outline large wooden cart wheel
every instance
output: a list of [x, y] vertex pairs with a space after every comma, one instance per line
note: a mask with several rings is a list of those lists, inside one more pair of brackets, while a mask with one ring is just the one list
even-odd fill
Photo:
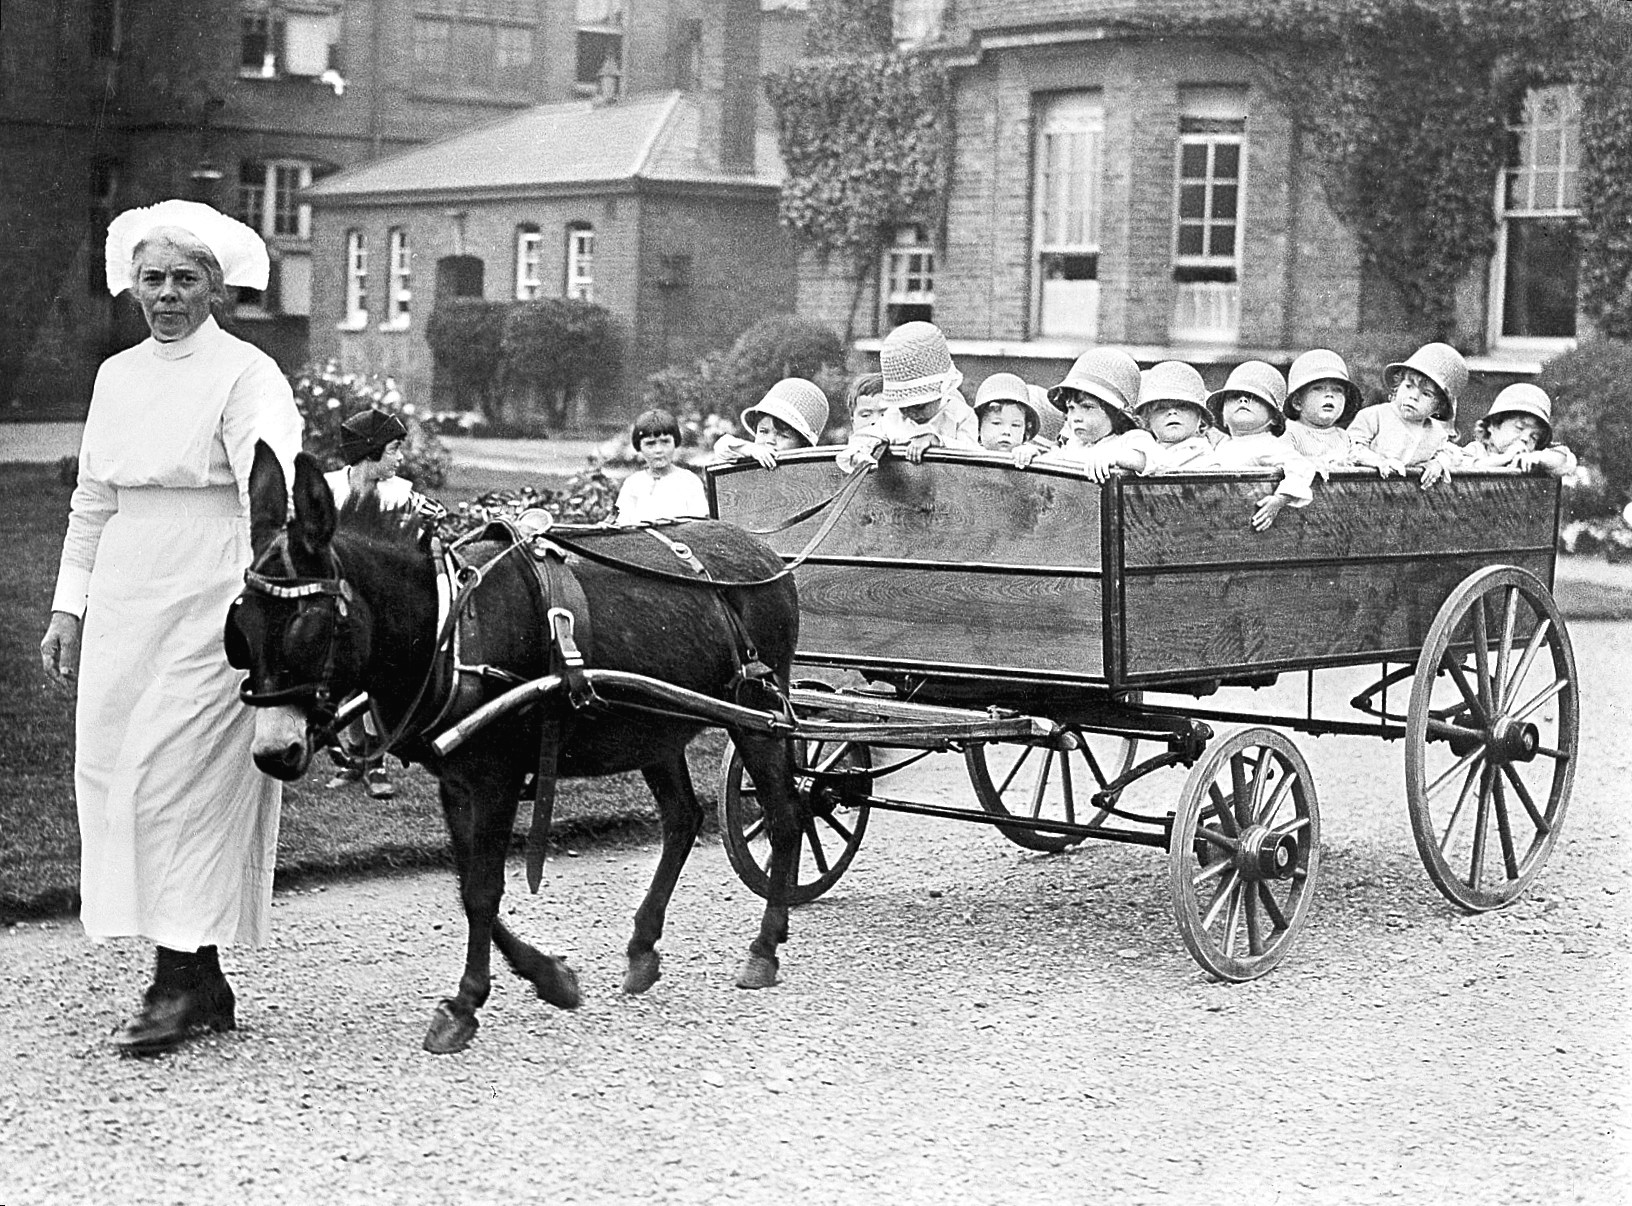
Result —
[[[1092, 797], [1134, 764], [1138, 741], [1088, 732], [1078, 728], [1064, 728], [1053, 744], [975, 743], [965, 746], [966, 766], [974, 791], [984, 812], [997, 816], [1098, 826], [1108, 814], [1092, 804]], [[997, 827], [1011, 841], [1030, 850], [1057, 852], [1082, 841], [1082, 836], [1050, 832], [1021, 824]]]
[[[790, 905], [806, 904], [822, 895], [840, 879], [858, 851], [869, 817], [871, 753], [867, 745], [794, 739], [790, 742], [795, 762], [795, 787], [805, 819], [793, 889], [785, 901]], [[718, 803], [719, 825], [728, 860], [743, 883], [758, 896], [770, 899], [770, 843], [757, 790], [734, 744], [727, 744]]]
[[1405, 757], [1407, 797], [1415, 843], [1431, 879], [1447, 898], [1471, 912], [1495, 909], [1517, 900], [1541, 870], [1558, 836], [1569, 798], [1578, 739], [1577, 678], [1572, 649], [1558, 608], [1541, 580], [1516, 567], [1490, 567], [1466, 578], [1443, 604], [1430, 629], [1417, 665], [1407, 720]]
[[1189, 773], [1169, 838], [1169, 882], [1171, 898], [1185, 946], [1208, 973], [1221, 980], [1244, 981], [1263, 975], [1281, 962], [1302, 926], [1315, 889], [1320, 855], [1319, 813], [1314, 785], [1306, 762], [1287, 736], [1266, 727], [1241, 728], [1213, 745]]

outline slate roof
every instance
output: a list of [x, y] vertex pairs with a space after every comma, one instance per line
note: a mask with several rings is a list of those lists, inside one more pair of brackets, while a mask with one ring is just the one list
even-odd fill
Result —
[[636, 180], [777, 186], [784, 176], [773, 133], [760, 131], [756, 140], [756, 170], [752, 175], [707, 168], [698, 158], [700, 107], [693, 94], [666, 92], [603, 104], [587, 100], [536, 106], [389, 157], [345, 169], [313, 184], [303, 195], [318, 201], [391, 197], [419, 194], [510, 192]]

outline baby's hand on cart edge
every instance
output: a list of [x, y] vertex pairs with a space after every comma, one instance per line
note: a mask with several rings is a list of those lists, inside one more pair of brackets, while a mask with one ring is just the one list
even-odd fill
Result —
[[1448, 483], [1451, 479], [1449, 468], [1439, 459], [1435, 458], [1429, 460], [1423, 464], [1421, 474], [1421, 488], [1428, 489], [1442, 483]]
[[1272, 494], [1259, 502], [1250, 523], [1251, 528], [1255, 531], [1265, 531], [1273, 525], [1275, 519], [1288, 502], [1287, 496], [1279, 494]]
[[1035, 444], [1023, 444], [1014, 448], [1012, 452], [1012, 459], [1015, 466], [1022, 469], [1027, 468], [1032, 462], [1043, 450]]
[[61, 689], [70, 689], [76, 677], [80, 654], [81, 620], [69, 612], [53, 611], [40, 645], [43, 670], [52, 684]]
[[908, 462], [914, 464], [922, 463], [925, 453], [929, 448], [941, 444], [939, 439], [934, 433], [923, 433], [915, 436], [905, 444], [903, 455]]
[[1392, 475], [1404, 477], [1406, 465], [1401, 461], [1390, 458], [1381, 458], [1375, 466], [1381, 477], [1386, 478]]
[[775, 449], [767, 445], [751, 444], [744, 449], [745, 454], [753, 459], [762, 469], [775, 469], [778, 463]]

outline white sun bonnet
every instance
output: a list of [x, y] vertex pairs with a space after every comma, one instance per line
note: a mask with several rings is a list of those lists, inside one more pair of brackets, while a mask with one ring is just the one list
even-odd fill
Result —
[[269, 277], [269, 259], [265, 243], [253, 229], [206, 204], [171, 198], [151, 206], [135, 208], [118, 215], [109, 225], [105, 253], [106, 280], [110, 293], [116, 296], [132, 286], [132, 263], [135, 247], [154, 230], [169, 227], [180, 228], [191, 234], [211, 250], [222, 269], [226, 285], [265, 290]]

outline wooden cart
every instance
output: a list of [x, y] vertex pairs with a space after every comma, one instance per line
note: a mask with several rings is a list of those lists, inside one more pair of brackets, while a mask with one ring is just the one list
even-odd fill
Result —
[[[1360, 471], [1334, 473], [1305, 510], [1284, 509], [1271, 530], [1255, 534], [1245, 522], [1274, 479], [1268, 474], [1117, 477], [1102, 486], [1060, 469], [1021, 470], [986, 454], [933, 450], [920, 466], [891, 458], [845, 495], [831, 449], [789, 453], [772, 472], [747, 463], [710, 469], [707, 484], [716, 516], [762, 532], [805, 512], [806, 517], [766, 536], [798, 569], [801, 667], [856, 672], [796, 687], [798, 783], [812, 810], [793, 899], [809, 901], [834, 884], [856, 855], [872, 808], [982, 821], [1028, 849], [1057, 850], [1091, 837], [1166, 848], [1172, 904], [1187, 948], [1211, 975], [1238, 981], [1260, 976], [1282, 960], [1303, 922], [1320, 870], [1320, 814], [1311, 770], [1286, 732], [1364, 735], [1405, 741], [1406, 797], [1417, 847], [1433, 883], [1460, 908], [1477, 911], [1509, 905], [1535, 880], [1556, 841], [1568, 801], [1578, 734], [1576, 673], [1567, 632], [1551, 594], [1561, 495], [1555, 479], [1507, 473], [1462, 474], [1441, 488]], [[729, 750], [719, 802], [727, 852], [745, 884], [764, 895], [770, 889], [753, 785]], [[931, 751], [962, 751], [979, 808], [885, 798], [877, 781]], [[1202, 704], [1296, 671], [1309, 677], [1308, 706], [1300, 713], [1268, 717]], [[1376, 664], [1377, 674], [1343, 719], [1314, 716], [1314, 671]], [[1122, 805], [1123, 790], [1136, 779], [1174, 765], [1189, 768], [1174, 807], [1157, 815]], [[1154, 694], [1196, 697], [1196, 705], [1149, 702]], [[1210, 722], [1243, 723], [1220, 738]]]

